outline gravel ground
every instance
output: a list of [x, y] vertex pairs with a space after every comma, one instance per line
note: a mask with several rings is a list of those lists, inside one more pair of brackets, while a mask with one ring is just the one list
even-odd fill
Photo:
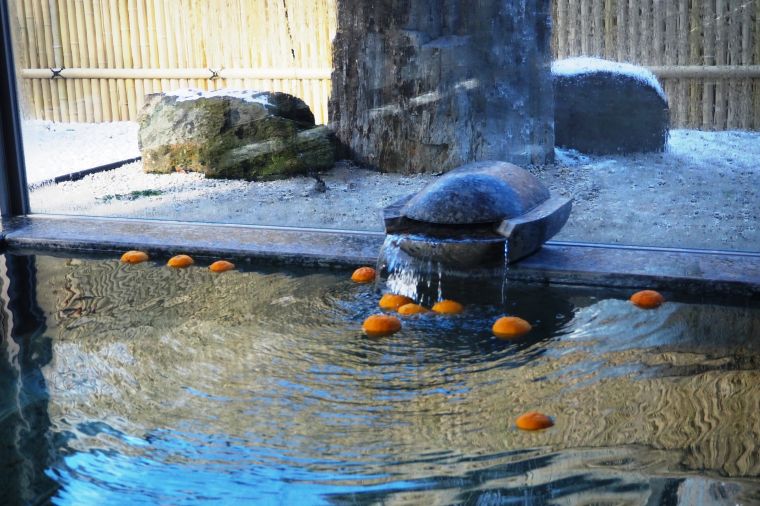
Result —
[[[760, 251], [760, 132], [710, 132], [674, 130], [666, 153], [591, 157], [567, 150], [557, 150], [557, 163], [529, 168], [553, 190], [576, 199], [569, 223], [555, 239], [561, 240], [639, 245]], [[384, 174], [340, 162], [334, 169], [321, 174], [324, 186], [312, 177], [298, 177], [282, 181], [256, 182], [205, 179], [196, 173], [161, 175], [144, 174], [140, 162], [71, 182], [43, 186], [31, 192], [32, 210], [37, 213], [77, 214], [86, 215], [366, 230], [382, 231], [381, 209], [404, 195], [417, 191], [437, 176]], [[90, 131], [89, 145], [98, 145]], [[44, 142], [33, 149], [45, 150]]]

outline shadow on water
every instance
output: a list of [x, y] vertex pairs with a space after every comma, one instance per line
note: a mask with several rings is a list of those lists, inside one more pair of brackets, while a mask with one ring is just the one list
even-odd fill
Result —
[[34, 258], [26, 256], [0, 255], [0, 277], [2, 285], [0, 316], [2, 327], [2, 341], [0, 345], [0, 458], [3, 468], [0, 484], [0, 504], [33, 504], [44, 501], [55, 494], [58, 486], [45, 472], [51, 458], [51, 423], [48, 412], [48, 392], [41, 370], [52, 358], [52, 340], [45, 336], [45, 318], [36, 301], [36, 271]]

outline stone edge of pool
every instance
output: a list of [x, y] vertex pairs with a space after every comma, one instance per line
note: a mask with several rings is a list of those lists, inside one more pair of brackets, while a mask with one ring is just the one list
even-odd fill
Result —
[[[374, 232], [140, 220], [46, 215], [11, 218], [2, 222], [3, 252], [38, 252], [119, 253], [129, 249], [141, 249], [155, 255], [186, 253], [191, 255], [272, 263], [345, 267], [375, 263], [385, 234]], [[672, 249], [557, 242], [549, 242], [541, 251], [509, 268], [508, 279], [530, 282], [624, 288], [642, 287], [695, 294], [722, 294], [760, 299], [760, 254], [752, 253]]]

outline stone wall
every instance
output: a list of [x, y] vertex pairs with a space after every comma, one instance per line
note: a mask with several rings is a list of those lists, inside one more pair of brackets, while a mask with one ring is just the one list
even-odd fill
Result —
[[546, 161], [553, 156], [553, 104], [550, 71], [550, 0], [338, 0], [338, 30], [333, 46], [333, 88], [330, 106], [330, 123], [349, 156], [360, 162], [388, 171], [412, 173], [446, 171], [470, 161], [494, 159], [520, 164]]

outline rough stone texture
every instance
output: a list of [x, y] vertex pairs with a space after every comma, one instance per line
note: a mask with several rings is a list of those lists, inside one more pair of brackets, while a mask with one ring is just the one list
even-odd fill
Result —
[[229, 95], [215, 93], [154, 94], [149, 97], [139, 116], [139, 144], [146, 173], [165, 173], [180, 171], [194, 171], [203, 173], [210, 178], [244, 179], [249, 180], [274, 179], [315, 169], [331, 168], [335, 161], [334, 135], [324, 126], [315, 127], [313, 114], [301, 99], [282, 93], [261, 93], [251, 92], [233, 92]]
[[504, 263], [506, 249], [507, 261], [514, 262], [536, 251], [562, 228], [568, 219], [572, 205], [569, 199], [554, 195], [534, 176], [524, 169], [508, 163], [495, 161], [473, 162], [445, 174], [416, 194], [400, 200], [384, 210], [386, 233], [399, 234], [394, 240], [400, 249], [415, 258], [435, 261], [459, 268], [469, 268], [491, 263]]
[[456, 169], [442, 176], [417, 194], [406, 203], [401, 211], [404, 216], [419, 221], [430, 223], [453, 225], [492, 223], [519, 216], [534, 208], [549, 198], [549, 191], [531, 173], [510, 163], [485, 161], [472, 163]]
[[411, 173], [447, 171], [468, 162], [491, 159], [520, 163], [545, 162], [553, 157], [553, 114], [550, 69], [550, 0], [481, 0], [475, 3], [468, 0], [338, 0], [338, 30], [333, 46], [333, 90], [330, 105], [330, 123], [348, 154], [357, 161], [388, 171]]
[[668, 139], [670, 116], [667, 100], [652, 84], [631, 75], [597, 69], [570, 75], [553, 74], [555, 101], [555, 141], [557, 146], [574, 149], [588, 154], [619, 154], [641, 152], [658, 152], [664, 150]]

